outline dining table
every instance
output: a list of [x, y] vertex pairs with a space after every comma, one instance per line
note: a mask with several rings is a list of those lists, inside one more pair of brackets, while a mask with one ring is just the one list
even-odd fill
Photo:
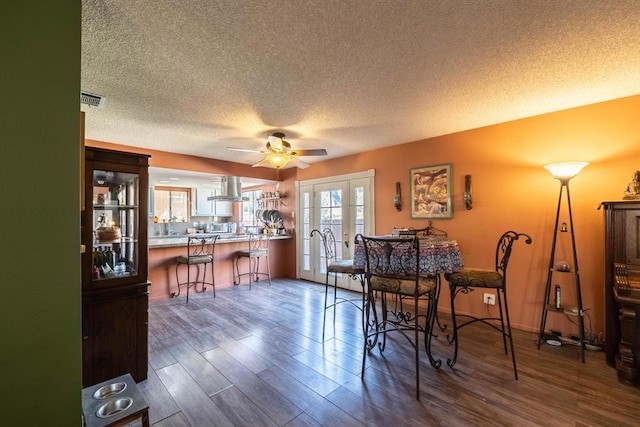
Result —
[[[438, 317], [437, 310], [438, 303], [441, 285], [441, 274], [448, 273], [464, 269], [464, 264], [460, 248], [457, 241], [442, 235], [431, 235], [429, 236], [419, 237], [419, 274], [426, 276], [434, 276], [436, 279], [436, 289], [435, 293], [436, 305], [435, 322], [442, 331], [446, 331], [446, 325], [442, 325]], [[364, 245], [360, 242], [356, 241], [354, 247], [354, 254], [353, 265], [355, 269], [366, 270], [366, 259]], [[399, 236], [386, 235], [371, 237], [382, 238], [397, 239]], [[405, 236], [400, 236], [409, 239], [413, 239], [414, 235], [407, 235]]]
[[[449, 273], [463, 269], [464, 265], [460, 249], [457, 241], [444, 236], [427, 236], [419, 238], [420, 242], [419, 265], [419, 273], [428, 276], [438, 276], [444, 273]], [[366, 260], [364, 247], [362, 243], [356, 242], [354, 249], [354, 257], [353, 264], [356, 269], [366, 269]], [[397, 236], [385, 235], [372, 237], [381, 238], [397, 239]], [[408, 235], [406, 239], [413, 239], [413, 236]]]

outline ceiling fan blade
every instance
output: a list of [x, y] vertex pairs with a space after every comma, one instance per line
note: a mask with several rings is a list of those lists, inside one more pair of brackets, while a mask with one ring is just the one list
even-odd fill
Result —
[[265, 151], [260, 150], [243, 148], [235, 147], [227, 147], [227, 149], [237, 151], [247, 152], [254, 153], [265, 153]]
[[324, 149], [309, 149], [307, 150], [295, 150], [291, 152], [292, 155], [303, 156], [323, 156], [327, 155], [327, 151]]
[[261, 160], [261, 161], [257, 163], [252, 165], [252, 167], [271, 167], [270, 163], [269, 162], [266, 157], [265, 158]]
[[289, 165], [300, 168], [300, 169], [304, 169], [310, 166], [309, 164], [295, 157], [291, 157], [289, 164]]

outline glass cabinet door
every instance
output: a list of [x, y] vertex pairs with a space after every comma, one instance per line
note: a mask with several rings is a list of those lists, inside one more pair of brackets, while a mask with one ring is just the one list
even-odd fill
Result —
[[92, 199], [93, 211], [92, 277], [93, 281], [100, 280], [136, 276], [139, 268], [139, 217], [140, 213], [139, 208], [140, 181], [137, 173], [118, 172], [96, 169], [93, 173], [93, 190]]

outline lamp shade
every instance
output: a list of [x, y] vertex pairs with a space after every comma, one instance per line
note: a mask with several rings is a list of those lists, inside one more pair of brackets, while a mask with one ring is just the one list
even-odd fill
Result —
[[568, 180], [576, 176], [583, 168], [589, 164], [588, 162], [564, 162], [558, 163], [551, 164], [544, 166], [553, 176], [554, 178], [562, 180]]

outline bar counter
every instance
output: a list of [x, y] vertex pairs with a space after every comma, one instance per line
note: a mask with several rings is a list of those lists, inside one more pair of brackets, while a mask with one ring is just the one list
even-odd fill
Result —
[[[149, 289], [151, 301], [170, 298], [172, 292], [177, 291], [176, 278], [176, 257], [187, 254], [187, 234], [178, 236], [150, 236], [149, 241], [149, 279], [151, 283]], [[233, 286], [233, 262], [235, 251], [248, 248], [249, 235], [226, 235], [218, 239], [215, 248], [214, 265], [216, 289], [220, 289]], [[285, 277], [295, 278], [295, 239], [289, 235], [277, 235], [270, 238], [269, 258], [272, 278]], [[181, 281], [186, 281], [187, 270], [185, 266], [181, 266], [179, 273]], [[246, 260], [241, 261], [240, 268], [242, 272], [247, 270], [248, 264]], [[197, 271], [197, 266], [192, 266], [192, 277]], [[268, 286], [266, 279], [262, 280], [256, 285], [261, 287], [261, 282]], [[244, 281], [238, 286], [248, 286]], [[208, 287], [206, 292], [211, 294], [211, 287]], [[261, 268], [266, 267], [261, 259]], [[211, 271], [207, 271], [208, 277]]]

